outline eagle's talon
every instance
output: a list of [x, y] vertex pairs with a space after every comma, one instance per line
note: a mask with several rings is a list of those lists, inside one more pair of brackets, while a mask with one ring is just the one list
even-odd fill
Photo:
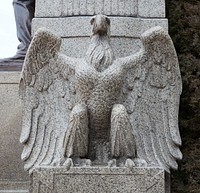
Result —
[[113, 160], [108, 161], [108, 167], [116, 167], [116, 159], [111, 159]]
[[136, 158], [135, 160], [134, 158], [134, 162], [137, 167], [147, 167], [148, 166], [147, 162], [143, 159]]
[[73, 168], [73, 162], [71, 158], [67, 158], [63, 165], [64, 166], [65, 166], [68, 171], [72, 166]]
[[134, 161], [129, 158], [128, 158], [125, 163], [125, 167], [129, 168], [130, 169], [134, 167], [135, 167], [135, 165]]

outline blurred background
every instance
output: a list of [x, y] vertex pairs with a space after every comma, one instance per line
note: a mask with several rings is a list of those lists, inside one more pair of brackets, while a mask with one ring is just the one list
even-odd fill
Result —
[[16, 28], [15, 24], [14, 13], [12, 4], [12, 0], [0, 0], [0, 58], [10, 57], [14, 55], [17, 49], [17, 45], [19, 44], [16, 34]]

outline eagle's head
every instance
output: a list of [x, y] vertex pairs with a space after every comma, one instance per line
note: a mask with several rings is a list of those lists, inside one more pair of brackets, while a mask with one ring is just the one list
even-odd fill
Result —
[[109, 35], [110, 31], [110, 20], [107, 16], [103, 15], [96, 15], [92, 17], [90, 22], [93, 27], [92, 29], [93, 35], [97, 34], [102, 35]]

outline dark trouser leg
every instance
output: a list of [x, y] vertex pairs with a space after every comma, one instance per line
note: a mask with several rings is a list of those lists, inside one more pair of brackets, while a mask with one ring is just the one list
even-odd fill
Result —
[[17, 33], [17, 37], [20, 43], [17, 48], [17, 50], [16, 54], [12, 57], [8, 58], [0, 59], [0, 64], [3, 63], [11, 63], [17, 61], [22, 61], [22, 63], [24, 59], [29, 45], [31, 40], [31, 22], [34, 15], [35, 5], [35, 0], [13, 0], [13, 4], [15, 17]]
[[31, 22], [34, 15], [35, 1], [36, 0], [13, 0], [13, 4], [15, 16], [16, 25], [18, 41], [19, 39], [20, 43], [17, 48], [18, 49], [16, 55], [16, 56], [21, 57], [25, 57], [26, 53], [27, 50], [31, 40]]

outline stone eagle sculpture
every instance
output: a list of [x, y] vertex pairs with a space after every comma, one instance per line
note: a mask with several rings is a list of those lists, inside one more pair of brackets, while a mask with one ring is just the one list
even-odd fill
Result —
[[28, 50], [23, 67], [20, 85], [20, 92], [23, 102], [23, 123], [20, 141], [24, 146], [21, 158], [25, 161], [25, 169], [31, 172], [33, 168], [39, 166], [80, 165], [84, 163], [88, 165], [103, 165], [107, 164], [119, 166], [124, 164], [128, 166], [154, 166], [161, 167], [168, 171], [178, 167], [176, 160], [182, 159], [182, 154], [179, 149], [181, 142], [178, 125], [178, 115], [179, 99], [182, 89], [182, 85], [177, 56], [172, 41], [167, 32], [160, 27], [151, 28], [141, 35], [142, 48], [138, 53], [122, 58], [114, 58], [110, 44], [110, 19], [103, 15], [98, 15], [91, 18], [92, 34], [88, 50], [84, 58], [71, 58], [60, 53], [61, 38], [44, 29], [39, 29], [35, 34]]

